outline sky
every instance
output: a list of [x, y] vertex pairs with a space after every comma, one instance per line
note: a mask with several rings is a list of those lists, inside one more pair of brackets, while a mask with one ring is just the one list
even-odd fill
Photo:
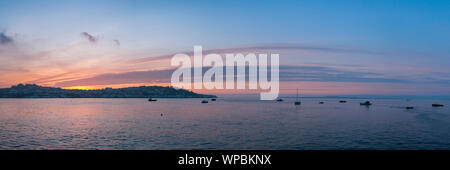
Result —
[[[312, 0], [274, 1], [265, 0], [257, 1], [209, 1], [195, 0], [191, 1], [111, 0], [1, 0], [0, 5], [0, 87], [4, 88], [19, 83], [33, 83], [45, 86], [85, 89], [147, 85], [169, 85], [170, 76], [174, 69], [170, 64], [171, 57], [177, 53], [192, 53], [194, 45], [202, 45], [205, 51], [222, 53], [280, 53], [280, 67], [281, 93], [292, 93], [294, 88], [300, 88], [304, 94], [372, 94], [395, 95], [450, 95], [450, 9], [450, 1], [385, 0], [335, 1]], [[243, 93], [236, 91], [200, 91], [207, 93]]]

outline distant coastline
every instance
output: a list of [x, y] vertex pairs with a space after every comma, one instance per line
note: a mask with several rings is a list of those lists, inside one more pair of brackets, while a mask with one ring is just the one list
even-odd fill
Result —
[[33, 84], [20, 84], [9, 87], [11, 88], [4, 88], [0, 89], [0, 98], [150, 98], [148, 97], [157, 98], [215, 98], [215, 95], [210, 95], [200, 94], [189, 91], [182, 89], [176, 89], [172, 87], [150, 86], [131, 87], [114, 89], [110, 88], [91, 90], [65, 89], [58, 88], [54, 87], [45, 87]]

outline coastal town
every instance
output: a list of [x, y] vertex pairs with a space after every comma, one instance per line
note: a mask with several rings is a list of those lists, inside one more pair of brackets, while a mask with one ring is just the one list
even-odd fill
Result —
[[4, 88], [0, 89], [0, 98], [150, 98], [148, 97], [157, 98], [213, 98], [217, 96], [211, 95], [207, 95], [199, 94], [189, 91], [182, 89], [176, 89], [172, 87], [150, 86], [131, 87], [114, 89], [110, 88], [90, 90], [66, 89], [59, 88], [53, 87], [45, 87], [34, 84], [20, 84], [9, 87], [11, 88]]

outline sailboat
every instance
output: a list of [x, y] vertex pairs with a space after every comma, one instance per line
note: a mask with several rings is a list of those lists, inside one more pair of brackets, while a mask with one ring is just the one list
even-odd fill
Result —
[[296, 100], [294, 104], [297, 105], [301, 105], [301, 102], [299, 101], [298, 92], [298, 87], [297, 90]]

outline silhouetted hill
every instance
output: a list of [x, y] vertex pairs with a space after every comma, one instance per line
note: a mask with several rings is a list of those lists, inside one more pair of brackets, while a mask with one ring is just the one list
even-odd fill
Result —
[[132, 87], [116, 89], [108, 88], [104, 89], [92, 90], [74, 90], [64, 89], [52, 87], [44, 87], [33, 84], [21, 84], [10, 87], [12, 88], [4, 88], [0, 89], [0, 98], [146, 98], [150, 97], [155, 98], [213, 98], [217, 96], [211, 95], [207, 95], [199, 94], [185, 90], [181, 89], [177, 89], [170, 87], [150, 86]]

